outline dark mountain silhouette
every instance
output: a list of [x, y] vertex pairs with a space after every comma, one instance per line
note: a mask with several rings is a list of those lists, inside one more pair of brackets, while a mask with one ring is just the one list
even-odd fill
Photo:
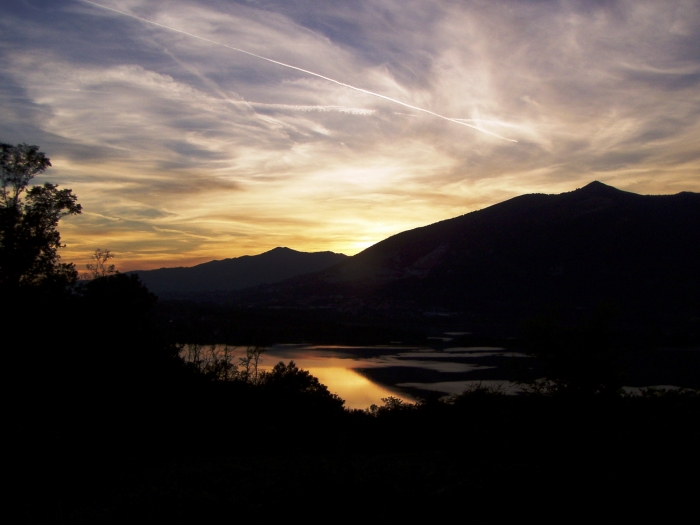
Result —
[[304, 274], [320, 271], [340, 262], [348, 257], [344, 255], [327, 251], [311, 253], [297, 251], [284, 247], [279, 247], [261, 254], [221, 260], [215, 260], [192, 267], [165, 268], [145, 271], [138, 270], [126, 273], [137, 274], [149, 290], [157, 294], [168, 293], [224, 292], [251, 287], [265, 283], [273, 283]]
[[397, 234], [324, 271], [238, 294], [237, 301], [251, 305], [383, 310], [389, 312], [420, 311], [424, 313], [473, 312], [476, 316], [490, 312], [492, 318], [523, 317], [550, 307], [587, 311], [603, 306], [626, 311], [629, 318], [641, 321], [652, 316], [700, 316], [700, 194], [685, 192], [674, 195], [645, 196], [623, 191], [594, 181], [583, 188], [557, 195], [537, 194], [525, 195], [452, 219]]

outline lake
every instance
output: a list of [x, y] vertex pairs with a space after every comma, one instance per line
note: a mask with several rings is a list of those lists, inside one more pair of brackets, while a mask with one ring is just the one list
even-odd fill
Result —
[[[346, 402], [345, 407], [365, 409], [374, 404], [382, 405], [381, 399], [392, 396], [407, 402], [415, 402], [421, 395], [431, 391], [446, 394], [459, 394], [472, 385], [479, 384], [502, 387], [508, 393], [513, 394], [520, 390], [510, 380], [514, 369], [526, 367], [530, 360], [526, 355], [496, 347], [457, 347], [438, 350], [428, 347], [392, 346], [328, 346], [297, 344], [280, 344], [266, 348], [261, 360], [262, 368], [267, 371], [280, 361], [287, 363], [292, 359], [300, 369], [307, 370]], [[245, 355], [245, 347], [236, 347], [235, 352], [237, 357]]]
[[[381, 399], [392, 396], [407, 402], [414, 402], [432, 392], [448, 395], [458, 394], [475, 385], [496, 386], [513, 396], [522, 390], [513, 383], [514, 378], [529, 380], [539, 377], [542, 372], [535, 359], [522, 353], [495, 346], [450, 346], [451, 337], [438, 337], [436, 347], [422, 346], [406, 346], [399, 344], [368, 346], [281, 344], [266, 347], [261, 360], [262, 370], [269, 370], [277, 363], [293, 360], [300, 369], [307, 370], [346, 402], [346, 407], [364, 409], [373, 404], [382, 405]], [[682, 387], [700, 390], [700, 348], [632, 348], [620, 354], [618, 365], [624, 374], [625, 390], [636, 394], [644, 387], [675, 388]], [[235, 352], [234, 362], [245, 354], [246, 347], [228, 347]], [[215, 352], [220, 353], [225, 346], [215, 345]], [[202, 347], [206, 354], [211, 347]]]

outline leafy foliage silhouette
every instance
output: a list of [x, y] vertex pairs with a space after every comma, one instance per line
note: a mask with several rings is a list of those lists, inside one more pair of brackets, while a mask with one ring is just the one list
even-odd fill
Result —
[[77, 273], [72, 263], [61, 263], [57, 250], [63, 246], [57, 227], [60, 219], [68, 215], [80, 214], [83, 209], [70, 189], [60, 189], [52, 183], [29, 187], [29, 183], [35, 176], [44, 172], [51, 164], [49, 160], [36, 146], [0, 144], [0, 182], [2, 186], [0, 193], [0, 288], [11, 293], [22, 287], [54, 285], [58, 287], [75, 284]]

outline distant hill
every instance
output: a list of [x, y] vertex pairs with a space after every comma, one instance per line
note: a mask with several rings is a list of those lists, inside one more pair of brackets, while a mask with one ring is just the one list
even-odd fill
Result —
[[145, 271], [138, 270], [126, 273], [137, 274], [149, 290], [157, 294], [179, 294], [211, 292], [229, 292], [267, 283], [274, 283], [292, 277], [323, 270], [346, 259], [346, 255], [326, 251], [311, 253], [297, 251], [284, 247], [279, 247], [261, 254], [221, 260], [215, 260], [192, 267], [165, 268]]
[[452, 219], [397, 234], [324, 271], [257, 288], [238, 294], [237, 301], [251, 305], [307, 308], [368, 309], [396, 314], [401, 311], [421, 311], [426, 315], [455, 312], [518, 319], [549, 309], [590, 312], [602, 306], [624, 311], [635, 323], [656, 316], [680, 316], [696, 324], [700, 311], [700, 194], [685, 192], [674, 195], [644, 196], [623, 191], [594, 181], [583, 188], [557, 195], [537, 194], [525, 195]]

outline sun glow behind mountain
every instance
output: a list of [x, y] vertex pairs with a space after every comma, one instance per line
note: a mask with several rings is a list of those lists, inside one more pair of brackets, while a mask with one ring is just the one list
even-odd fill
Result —
[[114, 251], [120, 270], [182, 265], [263, 252], [277, 246], [352, 254], [393, 234], [471, 211], [523, 193], [569, 191], [596, 179], [639, 194], [699, 191], [700, 81], [700, 8], [688, 2], [534, 3], [370, 0], [343, 3], [343, 7], [300, 1], [251, 2], [104, 0], [101, 7], [79, 0], [30, 0], [8, 6], [0, 23], [0, 54], [2, 83], [0, 141], [36, 144], [53, 160], [45, 179], [73, 189], [86, 212], [62, 222], [63, 258], [81, 264], [97, 246]]

